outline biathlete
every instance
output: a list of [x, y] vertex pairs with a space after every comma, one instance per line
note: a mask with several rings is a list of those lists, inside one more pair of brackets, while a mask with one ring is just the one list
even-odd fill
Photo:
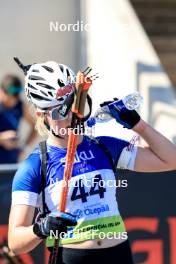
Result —
[[[124, 224], [118, 208], [116, 197], [116, 185], [112, 184], [118, 177], [113, 166], [122, 167], [131, 170], [143, 172], [156, 172], [172, 170], [176, 170], [176, 146], [145, 122], [135, 110], [126, 111], [125, 115], [118, 111], [114, 101], [105, 103], [111, 114], [117, 122], [139, 134], [147, 142], [145, 146], [136, 145], [129, 148], [129, 142], [116, 138], [105, 136], [98, 137], [94, 139], [79, 133], [77, 148], [72, 176], [69, 187], [66, 209], [64, 213], [57, 211], [60, 200], [59, 194], [61, 192], [69, 132], [72, 118], [71, 108], [75, 94], [75, 75], [71, 69], [65, 65], [50, 61], [45, 63], [29, 65], [24, 71], [26, 75], [25, 80], [25, 89], [27, 98], [36, 107], [36, 127], [40, 134], [47, 136], [46, 144], [37, 147], [20, 166], [13, 180], [12, 193], [12, 202], [9, 220], [9, 228], [8, 241], [10, 249], [17, 254], [31, 251], [45, 239], [52, 258], [55, 237], [59, 235], [60, 243], [56, 263], [74, 264], [85, 263], [109, 263], [129, 264], [134, 263]], [[35, 208], [39, 208], [42, 214], [33, 222]], [[63, 134], [63, 128], [67, 133]], [[107, 184], [111, 179], [111, 185]]]

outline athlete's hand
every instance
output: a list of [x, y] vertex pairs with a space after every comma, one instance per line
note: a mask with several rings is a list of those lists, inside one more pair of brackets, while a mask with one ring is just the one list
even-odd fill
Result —
[[37, 236], [41, 238], [45, 238], [49, 236], [51, 231], [56, 235], [59, 236], [59, 234], [63, 232], [66, 233], [67, 231], [67, 227], [70, 226], [74, 226], [77, 224], [76, 217], [68, 213], [64, 213], [57, 211], [59, 212], [55, 212], [51, 213], [44, 218], [43, 218], [38, 222], [36, 222], [33, 226], [33, 231]]
[[122, 125], [126, 128], [131, 129], [140, 121], [140, 117], [138, 113], [134, 110], [128, 110], [125, 106], [124, 108], [120, 110], [117, 105], [118, 99], [119, 98], [114, 98], [114, 100], [112, 101], [107, 101], [101, 104], [100, 103], [101, 108], [110, 113], [112, 117], [114, 117], [116, 121]]

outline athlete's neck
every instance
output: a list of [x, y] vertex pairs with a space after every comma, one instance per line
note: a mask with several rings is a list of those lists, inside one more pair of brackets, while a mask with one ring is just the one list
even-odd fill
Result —
[[[58, 138], [53, 135], [49, 135], [48, 140], [47, 138], [47, 142], [51, 145], [61, 148], [66, 148], [68, 143], [68, 137], [62, 138], [63, 139], [59, 138]], [[79, 135], [78, 138], [78, 139], [77, 143], [79, 144], [81, 143], [83, 139], [83, 135]]]

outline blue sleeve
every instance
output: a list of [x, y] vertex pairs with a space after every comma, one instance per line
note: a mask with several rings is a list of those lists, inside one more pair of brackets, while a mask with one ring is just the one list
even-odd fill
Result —
[[118, 161], [121, 153], [124, 147], [126, 147], [129, 143], [130, 142], [121, 139], [107, 136], [99, 136], [101, 137], [97, 137], [98, 141], [106, 147], [110, 153], [115, 163], [116, 165]]
[[38, 196], [41, 190], [41, 186], [40, 165], [40, 160], [39, 156], [35, 154], [31, 154], [26, 160], [22, 162], [14, 177], [12, 185], [12, 203], [13, 205], [20, 204], [24, 204], [28, 205], [37, 206], [37, 202]]

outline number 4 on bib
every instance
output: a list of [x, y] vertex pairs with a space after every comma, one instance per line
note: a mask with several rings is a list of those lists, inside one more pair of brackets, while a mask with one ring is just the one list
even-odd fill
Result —
[[83, 203], [87, 202], [87, 197], [90, 196], [94, 195], [99, 194], [100, 198], [104, 198], [104, 192], [106, 192], [106, 187], [105, 189], [102, 185], [103, 181], [102, 178], [100, 174], [99, 174], [95, 176], [92, 181], [92, 186], [90, 188], [89, 192], [86, 192], [85, 188], [86, 184], [84, 186], [85, 181], [83, 179], [79, 179], [76, 183], [71, 196], [71, 201], [78, 200], [76, 199], [81, 199]]

